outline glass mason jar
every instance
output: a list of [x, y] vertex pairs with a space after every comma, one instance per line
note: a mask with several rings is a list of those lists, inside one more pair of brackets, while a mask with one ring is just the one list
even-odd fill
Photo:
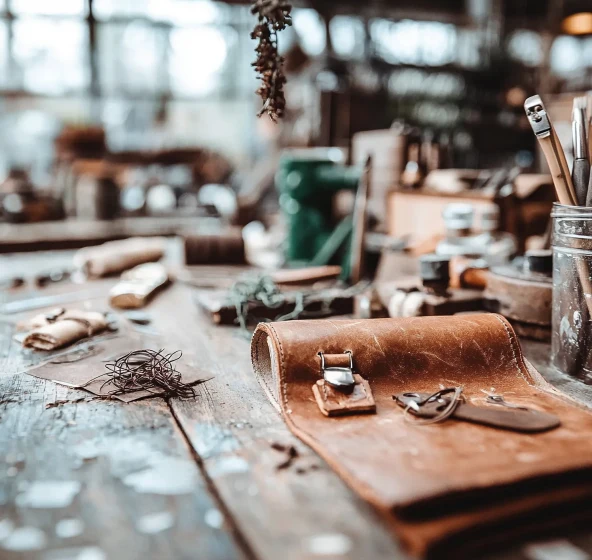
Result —
[[552, 216], [553, 224], [553, 276], [552, 357], [553, 365], [561, 371], [567, 374], [592, 380], [592, 208], [557, 204], [553, 208]]

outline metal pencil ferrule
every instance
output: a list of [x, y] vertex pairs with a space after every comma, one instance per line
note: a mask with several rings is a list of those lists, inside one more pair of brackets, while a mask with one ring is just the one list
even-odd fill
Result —
[[325, 382], [331, 386], [343, 392], [347, 393], [352, 391], [356, 383], [354, 378], [353, 369], [353, 356], [351, 351], [347, 351], [343, 353], [349, 355], [349, 366], [326, 366], [325, 359], [323, 352], [318, 353], [321, 359], [321, 369]]
[[576, 159], [584, 159], [588, 157], [588, 144], [586, 136], [586, 130], [583, 117], [580, 112], [574, 111], [574, 115], [578, 117], [572, 124], [573, 147], [574, 157]]
[[526, 113], [534, 133], [539, 137], [544, 137], [549, 135], [551, 130], [551, 125], [545, 108], [539, 96], [534, 96], [526, 100], [525, 106]]

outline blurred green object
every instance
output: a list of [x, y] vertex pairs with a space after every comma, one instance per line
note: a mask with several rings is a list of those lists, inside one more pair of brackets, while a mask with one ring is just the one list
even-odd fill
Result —
[[288, 234], [286, 245], [286, 258], [289, 266], [317, 266], [327, 264], [341, 264], [343, 268], [342, 278], [348, 278], [350, 267], [350, 255], [349, 244], [352, 228], [352, 217], [348, 216], [337, 223], [333, 213], [333, 198], [339, 190], [356, 190], [362, 173], [361, 168], [343, 166], [343, 151], [338, 148], [315, 149], [287, 150], [282, 155], [276, 181], [276, 186], [280, 194], [280, 206], [287, 220]]

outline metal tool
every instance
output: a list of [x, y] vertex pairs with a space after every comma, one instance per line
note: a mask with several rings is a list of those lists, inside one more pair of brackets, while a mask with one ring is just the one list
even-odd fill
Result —
[[572, 121], [572, 135], [573, 141], [574, 159], [572, 171], [572, 179], [577, 198], [578, 204], [582, 206], [586, 204], [590, 174], [590, 165], [587, 139], [586, 134], [587, 121], [586, 116], [586, 97], [576, 97], [573, 102]]
[[494, 394], [488, 394], [485, 400], [489, 404], [495, 404], [506, 407], [511, 409], [524, 410], [529, 410], [529, 408], [507, 402], [502, 395]]
[[577, 198], [571, 178], [564, 151], [540, 96], [535, 95], [528, 98], [524, 104], [526, 114], [543, 152], [550, 170], [560, 204], [573, 205], [578, 205]]
[[344, 392], [351, 392], [355, 385], [355, 381], [353, 371], [353, 356], [351, 351], [343, 352], [349, 355], [349, 367], [335, 366], [331, 366], [327, 367], [325, 363], [325, 357], [322, 351], [318, 353], [321, 358], [321, 369], [324, 379], [328, 384], [337, 389]]
[[67, 293], [45, 296], [31, 297], [7, 302], [0, 306], [0, 315], [3, 314], [9, 315], [51, 306], [88, 300], [104, 297], [104, 289], [97, 289], [93, 290], [77, 291]]

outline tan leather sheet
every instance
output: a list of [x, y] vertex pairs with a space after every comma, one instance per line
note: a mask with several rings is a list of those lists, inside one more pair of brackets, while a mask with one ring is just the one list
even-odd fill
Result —
[[[253, 338], [252, 356], [255, 373], [293, 432], [325, 458], [354, 490], [385, 512], [413, 553], [428, 554], [460, 535], [498, 538], [503, 530], [516, 534], [520, 522], [533, 527], [533, 511], [541, 512], [540, 524], [558, 517], [548, 507], [552, 503], [558, 512], [588, 493], [592, 471], [592, 414], [588, 408], [553, 389], [523, 358], [520, 346], [510, 324], [494, 313], [451, 317], [431, 317], [404, 319], [329, 320], [260, 324]], [[485, 392], [501, 394], [509, 402], [558, 415], [562, 424], [558, 429], [538, 434], [524, 434], [453, 420], [438, 425], [416, 426], [404, 421], [403, 410], [394, 403], [391, 395], [405, 391], [434, 392], [442, 386], [464, 386], [464, 395], [471, 404], [486, 406]], [[355, 371], [369, 381], [376, 401], [377, 414], [328, 418], [321, 414], [310, 387], [321, 377], [319, 352], [336, 353], [353, 352]]]

